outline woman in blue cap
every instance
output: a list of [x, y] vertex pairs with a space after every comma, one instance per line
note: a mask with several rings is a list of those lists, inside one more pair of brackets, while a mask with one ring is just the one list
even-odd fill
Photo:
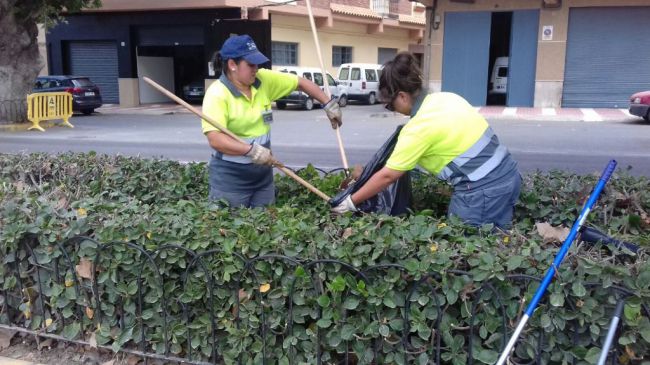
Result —
[[231, 206], [258, 207], [272, 204], [275, 199], [275, 188], [273, 182], [272, 164], [274, 160], [271, 154], [270, 126], [273, 121], [271, 103], [297, 89], [303, 91], [322, 104], [333, 128], [341, 126], [342, 118], [340, 109], [336, 99], [329, 99], [323, 91], [313, 82], [290, 73], [284, 73], [258, 68], [259, 65], [269, 62], [269, 59], [260, 52], [251, 37], [247, 35], [240, 35], [227, 38], [217, 56], [216, 67], [220, 67], [222, 71], [220, 78], [209, 87], [203, 100], [203, 113], [220, 123], [248, 143], [244, 144], [220, 132], [205, 120], [202, 121], [202, 129], [208, 140], [209, 144], [215, 151], [209, 164], [209, 181], [210, 187], [209, 198], [213, 200], [222, 199], [228, 202]]

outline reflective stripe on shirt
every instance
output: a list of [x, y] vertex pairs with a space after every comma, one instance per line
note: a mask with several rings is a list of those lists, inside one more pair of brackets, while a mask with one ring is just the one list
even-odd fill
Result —
[[506, 147], [500, 144], [498, 138], [490, 127], [485, 130], [483, 135], [466, 151], [452, 160], [437, 176], [441, 179], [447, 180], [450, 184], [455, 185], [466, 182], [475, 182], [485, 177], [499, 165], [509, 153]]
[[[229, 155], [218, 152], [215, 155], [220, 159], [231, 162], [242, 164], [248, 164], [252, 163], [252, 158], [244, 155]], [[262, 146], [269, 148], [270, 144], [271, 137], [270, 131], [263, 135], [257, 137], [245, 138], [240, 138], [249, 144], [256, 143]]]

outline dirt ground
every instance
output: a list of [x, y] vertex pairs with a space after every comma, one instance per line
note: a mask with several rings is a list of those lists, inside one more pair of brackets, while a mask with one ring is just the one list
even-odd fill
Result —
[[[139, 357], [120, 353], [116, 354], [110, 351], [101, 349], [97, 349], [50, 339], [38, 338], [32, 335], [20, 333], [16, 333], [12, 335], [4, 330], [0, 330], [0, 356], [48, 365], [144, 365], [145, 363], [143, 359]], [[168, 365], [160, 361], [152, 360], [148, 360], [147, 365]]]

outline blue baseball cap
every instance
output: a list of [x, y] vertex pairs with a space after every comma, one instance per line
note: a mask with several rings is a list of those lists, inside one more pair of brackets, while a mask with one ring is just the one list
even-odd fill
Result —
[[237, 35], [229, 38], [225, 41], [220, 51], [220, 55], [225, 59], [231, 59], [242, 58], [251, 64], [257, 65], [269, 62], [269, 59], [260, 52], [259, 51], [255, 43], [249, 35]]

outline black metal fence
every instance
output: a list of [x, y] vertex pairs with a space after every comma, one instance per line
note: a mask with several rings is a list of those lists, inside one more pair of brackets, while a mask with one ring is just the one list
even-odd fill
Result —
[[0, 100], [0, 124], [7, 124], [19, 122], [23, 122], [27, 121], [27, 104], [25, 98], [20, 100]]
[[[284, 351], [290, 364], [296, 363], [291, 340], [286, 347], [278, 338], [286, 340], [292, 336], [297, 323], [295, 295], [299, 290], [314, 298], [333, 290], [324, 279], [330, 272], [353, 278], [368, 290], [380, 287], [390, 271], [404, 290], [400, 295], [403, 299], [393, 303], [403, 324], [399, 336], [370, 338], [366, 341], [376, 363], [383, 363], [384, 353], [393, 352], [401, 358], [394, 363], [420, 363], [417, 356], [426, 353], [427, 363], [452, 363], [442, 357], [451, 350], [441, 344], [441, 319], [450, 306], [441, 304], [442, 285], [462, 277], [467, 288], [463, 292], [469, 318], [464, 328], [456, 328], [466, 339], [466, 365], [475, 363], [473, 340], [481, 325], [479, 311], [498, 319], [498, 349], [502, 349], [514, 326], [506, 312], [523, 306], [524, 293], [534, 291], [541, 278], [524, 275], [508, 275], [502, 280], [474, 282], [466, 271], [453, 271], [412, 277], [405, 266], [394, 264], [377, 265], [361, 270], [348, 263], [329, 259], [307, 260], [275, 254], [249, 258], [222, 250], [195, 251], [178, 245], [168, 244], [150, 250], [130, 242], [101, 243], [82, 235], [62, 242], [42, 243], [34, 236], [25, 236], [16, 253], [4, 257], [4, 287], [1, 292], [0, 327], [82, 344], [123, 351], [145, 357], [194, 364], [223, 364], [224, 336], [232, 335], [220, 329], [218, 323], [228, 317], [233, 319], [233, 329], [250, 328], [250, 323], [258, 322], [255, 335], [261, 344], [258, 356], [262, 363], [276, 363], [268, 360], [273, 352]], [[355, 364], [360, 354], [346, 344], [344, 353], [328, 354], [332, 346], [326, 343], [322, 330], [317, 328], [313, 337], [315, 363]], [[132, 329], [132, 336], [115, 347], [99, 341], [80, 338], [85, 329], [100, 329], [107, 322], [121, 330]], [[548, 350], [543, 329], [529, 334], [519, 343], [535, 353], [529, 363], [544, 364], [542, 354]], [[608, 303], [599, 304], [609, 306], [633, 294], [629, 289], [614, 285], [604, 289], [600, 283], [590, 283], [586, 285], [588, 292], [607, 292]], [[587, 333], [590, 324], [576, 320], [567, 322], [566, 333], [577, 343], [592, 344]], [[344, 324], [354, 315], [370, 316], [381, 321], [382, 312], [359, 313], [342, 307], [338, 324]], [[434, 310], [424, 321], [412, 318], [412, 307], [432, 302]], [[431, 329], [431, 337], [424, 344], [413, 340], [416, 322]], [[267, 283], [280, 284], [287, 298], [273, 298]], [[90, 271], [78, 258], [82, 252], [94, 258]], [[323, 306], [316, 305], [313, 311], [317, 321], [323, 317]], [[191, 293], [198, 285], [206, 291], [199, 300]], [[62, 289], [66, 300], [53, 300], [53, 292]], [[610, 356], [612, 364], [623, 350], [619, 345]], [[201, 319], [208, 333], [194, 334]], [[229, 304], [222, 313], [214, 308], [225, 299]], [[270, 275], [285, 277], [284, 282], [270, 277], [266, 268], [272, 268]], [[57, 320], [57, 328], [48, 327], [48, 318]], [[642, 316], [650, 317], [647, 306], [642, 305]], [[208, 345], [200, 354], [198, 342], [202, 341]], [[253, 300], [257, 309], [249, 310], [246, 303]], [[130, 265], [114, 266], [116, 258]], [[211, 271], [207, 267], [220, 267], [219, 272]], [[575, 303], [567, 302], [567, 306], [576, 310]], [[339, 294], [345, 299], [349, 288]], [[301, 282], [299, 271], [305, 274]], [[232, 280], [224, 279], [226, 273]]]

